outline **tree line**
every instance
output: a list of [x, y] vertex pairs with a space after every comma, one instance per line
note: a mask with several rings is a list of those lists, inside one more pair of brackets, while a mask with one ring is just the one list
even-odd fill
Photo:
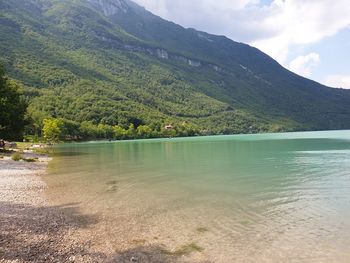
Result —
[[156, 122], [148, 125], [144, 124], [136, 124], [132, 123], [120, 125], [110, 125], [102, 123], [97, 124], [91, 121], [78, 122], [62, 118], [54, 118], [40, 114], [36, 112], [29, 114], [27, 111], [28, 103], [24, 97], [21, 86], [14, 81], [7, 78], [4, 68], [0, 63], [0, 139], [13, 140], [20, 140], [24, 138], [29, 141], [45, 141], [50, 142], [87, 140], [102, 139], [121, 140], [141, 139], [167, 137], [188, 136], [195, 136], [200, 134], [199, 128], [190, 123], [184, 122], [165, 127], [166, 123]]
[[22, 137], [23, 129], [26, 124], [25, 116], [27, 107], [27, 104], [25, 100], [22, 95], [20, 86], [15, 82], [11, 80], [6, 77], [4, 68], [0, 63], [0, 139], [15, 140]]
[[[178, 137], [195, 136], [200, 134], [200, 130], [191, 124], [184, 122], [180, 124], [169, 127], [164, 126], [160, 124], [144, 125], [135, 126], [132, 122], [127, 128], [119, 125], [95, 124], [93, 122], [87, 121], [80, 123], [60, 118], [59, 119], [53, 118], [43, 120], [42, 139], [43, 137], [47, 142], [70, 141], [88, 140], [99, 139], [121, 140], [140, 139], [158, 138], [167, 137]], [[31, 136], [27, 136], [28, 139], [35, 140], [41, 139], [39, 137]]]
[[[62, 87], [37, 88], [28, 86], [24, 89], [22, 85], [7, 77], [4, 68], [0, 65], [0, 139], [16, 141], [24, 139], [35, 142], [44, 141], [54, 142], [65, 141], [97, 140], [101, 139], [118, 140], [140, 139], [170, 137], [183, 137], [201, 135], [250, 133], [262, 132], [270, 130], [277, 131], [279, 126], [277, 128], [261, 125], [257, 119], [241, 111], [228, 108], [224, 104], [195, 93], [191, 93], [189, 88], [182, 89], [174, 84], [177, 80], [170, 76], [165, 77], [163, 72], [155, 71], [150, 79], [158, 83], [158, 78], [164, 78], [173, 79], [173, 86], [165, 87], [161, 85], [152, 86], [152, 96], [145, 91], [146, 87], [136, 89], [136, 94], [133, 84], [125, 84], [124, 95], [114, 88], [110, 87], [106, 88], [102, 82], [79, 81], [74, 84]], [[145, 84], [149, 79], [144, 80], [140, 75], [134, 81], [141, 79]], [[137, 103], [140, 99], [147, 100], [147, 104]]]

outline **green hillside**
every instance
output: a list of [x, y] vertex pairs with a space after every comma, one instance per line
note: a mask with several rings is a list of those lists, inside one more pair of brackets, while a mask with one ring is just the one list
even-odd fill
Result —
[[291, 73], [265, 54], [250, 46], [232, 41], [224, 37], [211, 35], [191, 29], [186, 29], [155, 16], [132, 2], [125, 0], [0, 0], [0, 60], [7, 68], [9, 77], [22, 84], [30, 105], [28, 111], [35, 124], [49, 117], [62, 118], [79, 123], [89, 121], [95, 124], [118, 125], [126, 128], [131, 124], [137, 126], [146, 124], [159, 131], [165, 124], [181, 125], [188, 124], [203, 134], [237, 133], [268, 131], [339, 129], [350, 128], [350, 91], [329, 88]]

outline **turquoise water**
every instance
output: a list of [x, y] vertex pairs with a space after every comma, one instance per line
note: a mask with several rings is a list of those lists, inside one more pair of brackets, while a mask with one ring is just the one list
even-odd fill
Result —
[[97, 142], [61, 145], [55, 148], [55, 159], [51, 162], [46, 180], [50, 188], [48, 195], [59, 204], [77, 202], [84, 212], [99, 215], [100, 221], [90, 229], [97, 243], [107, 244], [111, 250], [117, 251], [134, 246], [158, 245], [172, 252], [186, 244], [194, 243], [204, 249], [185, 256], [190, 262], [205, 260], [212, 262], [278, 262], [288, 259], [292, 262], [350, 262], [350, 131], [319, 132], [227, 136], [112, 142]]

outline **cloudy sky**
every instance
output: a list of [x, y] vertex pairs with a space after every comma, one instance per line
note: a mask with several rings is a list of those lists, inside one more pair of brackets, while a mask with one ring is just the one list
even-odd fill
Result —
[[299, 74], [325, 84], [336, 87], [350, 88], [350, 0], [345, 0], [133, 0], [150, 11], [164, 18], [175, 22], [185, 27], [189, 27], [215, 34], [224, 35], [236, 41], [247, 43], [260, 49], [271, 56], [284, 66]]

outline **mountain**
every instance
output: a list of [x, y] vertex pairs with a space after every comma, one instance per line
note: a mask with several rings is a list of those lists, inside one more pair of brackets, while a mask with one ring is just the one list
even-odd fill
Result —
[[0, 0], [0, 61], [4, 63], [10, 77], [23, 85], [25, 93], [30, 103], [29, 111], [33, 118], [60, 117], [78, 122], [89, 121], [106, 124], [127, 126], [131, 123], [137, 126], [142, 124], [161, 125], [172, 123], [191, 123], [206, 133], [236, 133], [241, 132], [343, 129], [350, 128], [350, 90], [333, 89], [299, 76], [287, 70], [261, 51], [246, 44], [235, 42], [223, 36], [217, 36], [191, 29], [187, 29], [154, 15], [130, 0]]

